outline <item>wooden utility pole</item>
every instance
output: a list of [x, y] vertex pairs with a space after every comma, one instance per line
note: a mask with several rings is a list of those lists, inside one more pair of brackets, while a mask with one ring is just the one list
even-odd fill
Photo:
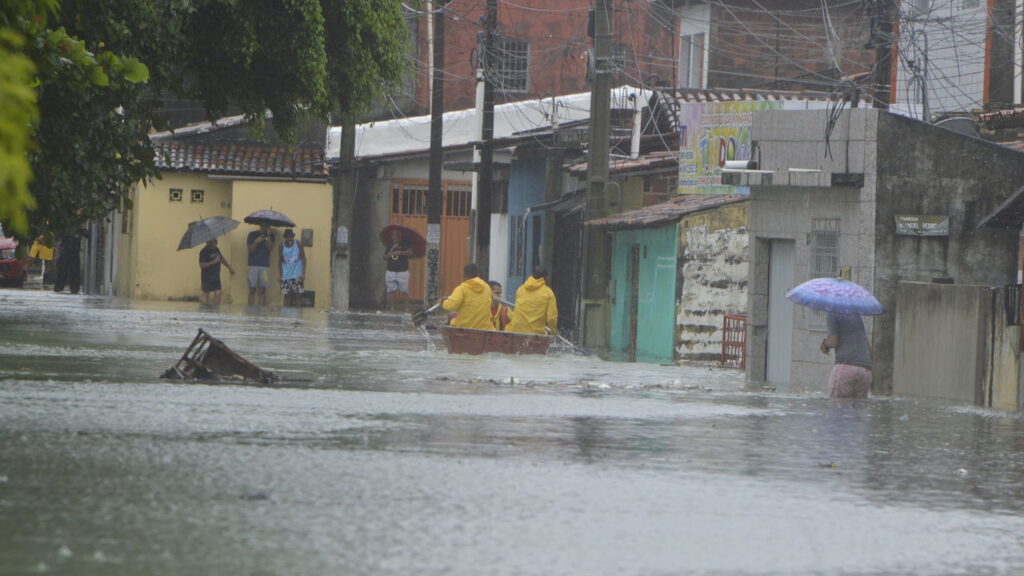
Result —
[[[595, 0], [594, 25], [593, 73], [590, 110], [590, 128], [587, 167], [587, 191], [585, 217], [586, 221], [604, 215], [607, 209], [606, 188], [608, 179], [611, 71], [610, 64], [610, 40], [611, 36], [612, 0]], [[581, 269], [583, 276], [581, 306], [578, 316], [584, 329], [584, 337], [588, 333], [585, 301], [603, 300], [607, 284], [607, 257], [605, 243], [605, 232], [585, 226]], [[602, 326], [595, 332], [605, 334]]]
[[442, 181], [443, 161], [443, 144], [442, 140], [444, 104], [443, 76], [445, 64], [444, 38], [445, 24], [445, 10], [448, 0], [441, 0], [433, 4], [432, 16], [434, 23], [431, 99], [430, 146], [429, 161], [429, 187], [426, 197], [427, 219], [427, 245], [425, 275], [425, 304], [432, 304], [440, 298], [440, 259], [441, 219], [443, 203]]
[[480, 156], [480, 164], [478, 168], [478, 176], [475, 237], [476, 262], [479, 268], [481, 277], [489, 278], [490, 226], [492, 207], [493, 173], [494, 98], [494, 90], [492, 76], [494, 72], [495, 34], [497, 23], [497, 0], [487, 0], [484, 27], [483, 45], [480, 56], [480, 65], [482, 70], [483, 96], [481, 139], [479, 148]]

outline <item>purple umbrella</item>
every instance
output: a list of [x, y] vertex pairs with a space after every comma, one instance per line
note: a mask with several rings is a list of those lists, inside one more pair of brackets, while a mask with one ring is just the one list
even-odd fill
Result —
[[267, 224], [271, 226], [286, 227], [294, 227], [295, 223], [287, 216], [279, 212], [272, 210], [259, 210], [250, 214], [244, 218], [244, 222], [257, 225], [263, 224]]
[[886, 312], [879, 301], [869, 292], [864, 288], [854, 283], [836, 278], [816, 278], [803, 283], [788, 292], [785, 297], [797, 304], [828, 312], [851, 315], [879, 315]]

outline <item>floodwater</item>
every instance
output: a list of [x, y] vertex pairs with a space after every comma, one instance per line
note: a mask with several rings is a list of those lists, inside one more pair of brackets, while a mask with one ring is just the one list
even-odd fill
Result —
[[[194, 303], [157, 304], [0, 289], [0, 574], [134, 575], [700, 575], [1024, 574], [1024, 418], [958, 405], [893, 398], [837, 403], [810, 391], [746, 391], [741, 373], [732, 370], [612, 363], [564, 352], [542, 357], [451, 357], [430, 347], [406, 316], [203, 307]], [[284, 386], [201, 385], [159, 380], [158, 374], [175, 362], [201, 326], [244, 356], [290, 379]]]

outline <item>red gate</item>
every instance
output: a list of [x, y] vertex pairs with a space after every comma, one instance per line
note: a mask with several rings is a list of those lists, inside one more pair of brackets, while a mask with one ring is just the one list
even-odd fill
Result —
[[720, 361], [722, 365], [745, 368], [746, 354], [746, 315], [730, 315], [726, 314], [723, 320], [723, 331]]

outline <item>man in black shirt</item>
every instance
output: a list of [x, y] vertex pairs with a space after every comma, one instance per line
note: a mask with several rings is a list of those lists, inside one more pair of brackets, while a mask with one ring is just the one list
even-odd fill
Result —
[[223, 262], [233, 276], [234, 270], [224, 257], [217, 246], [217, 240], [213, 239], [207, 242], [204, 248], [199, 253], [199, 265], [201, 269], [201, 291], [200, 302], [217, 304], [221, 303], [221, 293], [222, 289], [220, 277], [220, 266]]
[[403, 305], [403, 312], [407, 307], [408, 284], [409, 274], [409, 258], [413, 253], [404, 240], [402, 230], [391, 230], [391, 244], [386, 251], [384, 257], [386, 263], [386, 280], [388, 307], [389, 311], [394, 311], [396, 302], [401, 301]]

